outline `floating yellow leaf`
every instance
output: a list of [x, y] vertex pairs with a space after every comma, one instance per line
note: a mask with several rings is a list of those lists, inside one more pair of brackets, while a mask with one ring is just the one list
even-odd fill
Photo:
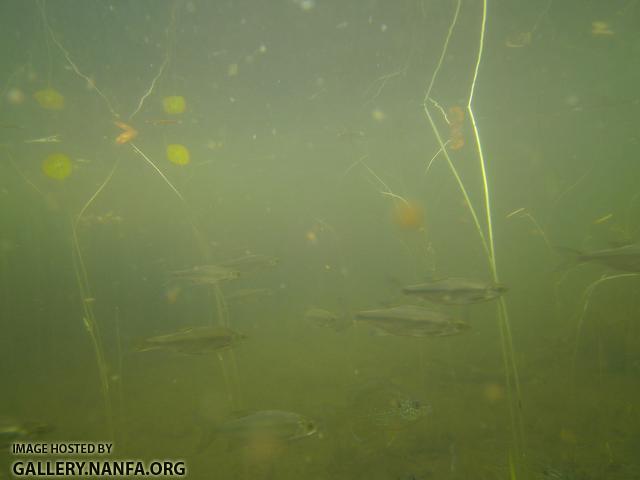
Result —
[[163, 108], [166, 114], [179, 114], [183, 113], [186, 109], [186, 102], [183, 96], [169, 96], [163, 98]]
[[56, 153], [48, 156], [44, 161], [42, 165], [43, 173], [50, 178], [58, 180], [63, 180], [71, 174], [72, 170], [72, 163], [67, 155], [60, 153]]
[[64, 108], [64, 97], [56, 90], [52, 88], [47, 88], [42, 90], [36, 91], [33, 95], [35, 99], [39, 104], [42, 108], [50, 110], [60, 110]]
[[186, 165], [190, 163], [190, 154], [188, 149], [184, 145], [178, 144], [171, 144], [167, 146], [167, 158], [173, 163], [181, 166]]

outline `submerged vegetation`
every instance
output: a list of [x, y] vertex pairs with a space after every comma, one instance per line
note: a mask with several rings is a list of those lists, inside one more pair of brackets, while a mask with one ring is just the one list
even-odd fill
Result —
[[287, 478], [456, 479], [637, 478], [640, 417], [632, 399], [638, 396], [640, 332], [636, 291], [640, 274], [638, 164], [631, 161], [637, 141], [635, 86], [621, 77], [639, 34], [631, 19], [640, 13], [638, 1], [610, 4], [547, 1], [518, 8], [489, 1], [352, 2], [284, 0], [263, 5], [168, 0], [96, 4], [10, 0], [1, 7], [3, 28], [12, 33], [3, 52], [0, 82], [0, 222], [0, 299], [2, 380], [8, 387], [0, 400], [2, 444], [39, 439], [114, 441], [118, 457], [185, 457], [192, 478]]

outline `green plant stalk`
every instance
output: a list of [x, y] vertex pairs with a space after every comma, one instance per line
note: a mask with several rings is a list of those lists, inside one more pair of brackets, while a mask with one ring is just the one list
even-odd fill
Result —
[[[495, 246], [492, 222], [490, 192], [485, 160], [478, 128], [472, 106], [473, 99], [483, 52], [487, 15], [487, 0], [483, 0], [481, 30], [477, 58], [467, 106], [477, 150], [482, 177], [483, 193], [487, 233], [486, 237], [475, 209], [472, 204], [466, 188], [446, 149], [445, 143], [428, 109], [428, 103], [431, 99], [430, 95], [443, 62], [460, 11], [461, 1], [457, 0], [456, 9], [446, 37], [442, 52], [430, 82], [427, 88], [423, 102], [423, 108], [441, 150], [466, 202], [487, 257], [492, 278], [495, 282], [499, 281], [495, 255]], [[502, 353], [505, 370], [508, 400], [514, 443], [513, 447], [516, 458], [521, 460], [524, 448], [524, 431], [522, 417], [515, 405], [521, 406], [521, 395], [519, 377], [513, 347], [513, 342], [506, 302], [501, 296], [498, 308]], [[515, 388], [515, 402], [511, 392]]]
[[71, 219], [72, 238], [73, 248], [72, 255], [76, 279], [81, 296], [83, 312], [83, 322], [92, 342], [99, 372], [99, 376], [104, 403], [108, 434], [110, 438], [114, 438], [113, 417], [113, 412], [110, 394], [109, 377], [109, 370], [105, 358], [104, 352], [97, 322], [91, 304], [87, 299], [92, 298], [90, 286], [85, 265], [80, 248], [73, 219]]

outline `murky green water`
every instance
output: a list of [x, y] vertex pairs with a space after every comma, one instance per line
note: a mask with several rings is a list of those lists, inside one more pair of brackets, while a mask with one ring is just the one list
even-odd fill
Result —
[[[116, 459], [183, 459], [192, 478], [259, 479], [640, 479], [640, 358], [639, 273], [579, 261], [565, 250], [588, 252], [638, 243], [640, 204], [638, 153], [639, 1], [512, 2], [456, 0], [380, 1], [286, 0], [229, 2], [185, 1], [6, 1], [0, 7], [3, 38], [0, 54], [0, 416], [24, 428], [21, 442], [113, 441]], [[404, 336], [392, 327], [382, 332], [358, 320], [357, 312], [406, 304], [429, 307], [471, 327], [448, 336]], [[401, 294], [403, 286], [449, 277], [505, 284], [509, 291], [500, 298], [467, 305], [434, 304]], [[243, 335], [184, 355], [173, 351], [134, 351], [140, 339], [216, 324]], [[295, 413], [308, 422], [300, 436], [289, 414], [254, 415], [265, 410]], [[14, 454], [0, 452], [1, 478], [10, 478]], [[55, 428], [52, 432], [28, 431], [36, 421]], [[253, 421], [237, 440], [228, 431]], [[203, 448], [201, 439], [213, 431], [213, 441]]]

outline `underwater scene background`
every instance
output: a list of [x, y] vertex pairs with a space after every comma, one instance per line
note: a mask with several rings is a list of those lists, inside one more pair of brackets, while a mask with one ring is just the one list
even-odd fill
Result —
[[[639, 107], [640, 1], [329, 0], [153, 1], [6, 0], [0, 4], [0, 353], [0, 416], [11, 441], [113, 441], [116, 458], [184, 459], [191, 478], [262, 479], [640, 479], [640, 270]], [[1, 477], [11, 477], [8, 440], [0, 453]], [[482, 297], [459, 296], [461, 280], [473, 282]], [[442, 279], [455, 279], [437, 296], [423, 292]]]

